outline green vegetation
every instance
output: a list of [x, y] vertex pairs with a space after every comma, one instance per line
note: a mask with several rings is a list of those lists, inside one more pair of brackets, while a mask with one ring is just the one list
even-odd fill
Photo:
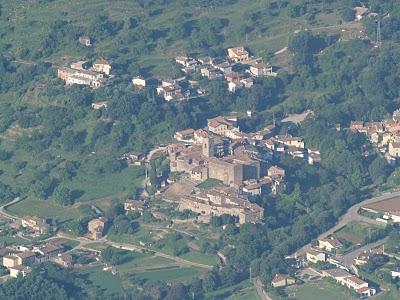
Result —
[[[339, 123], [346, 128], [352, 120], [382, 120], [399, 107], [400, 51], [398, 45], [399, 40], [400, 8], [397, 1], [362, 1], [382, 16], [382, 49], [374, 48], [377, 18], [369, 18], [362, 22], [347, 24], [359, 33], [364, 28], [369, 40], [343, 39], [341, 27], [315, 28], [346, 22], [352, 18], [354, 1], [338, 0], [249, 1], [245, 0], [137, 0], [105, 1], [51, 0], [33, 1], [16, 0], [0, 5], [0, 72], [0, 199], [3, 204], [18, 196], [28, 197], [8, 209], [18, 215], [34, 214], [54, 219], [75, 234], [84, 234], [87, 219], [97, 215], [77, 202], [107, 197], [121, 199], [137, 194], [144, 175], [144, 168], [128, 166], [121, 156], [132, 149], [147, 152], [153, 147], [169, 141], [173, 132], [187, 128], [202, 128], [207, 118], [235, 111], [241, 113], [251, 110], [255, 114], [240, 121], [240, 128], [246, 132], [258, 130], [287, 114], [313, 110], [314, 117], [298, 125], [276, 123], [277, 133], [303, 136], [308, 147], [320, 149], [322, 161], [319, 166], [309, 166], [306, 161], [283, 156], [273, 161], [287, 171], [287, 190], [283, 195], [251, 199], [265, 208], [265, 226], [246, 224], [237, 229], [230, 220], [214, 219], [214, 225], [228, 224], [215, 240], [201, 241], [200, 250], [205, 253], [224, 252], [230, 263], [200, 275], [199, 270], [190, 268], [154, 270], [140, 273], [124, 282], [130, 289], [112, 284], [118, 277], [95, 269], [84, 278], [56, 270], [43, 270], [0, 286], [0, 299], [39, 299], [114, 298], [188, 299], [195, 290], [198, 298], [218, 290], [231, 287], [248, 278], [250, 265], [253, 275], [268, 283], [273, 275], [291, 270], [283, 258], [334, 224], [347, 208], [368, 195], [369, 188], [378, 187], [388, 179], [390, 184], [397, 185], [399, 169], [388, 165], [374, 150], [365, 136], [344, 130], [336, 131], [334, 124]], [[257, 78], [253, 87], [229, 94], [223, 80], [208, 81], [195, 75], [187, 79], [195, 79], [208, 93], [199, 99], [177, 102], [166, 102], [155, 93], [153, 83], [143, 90], [133, 89], [131, 82], [132, 76], [140, 74], [147, 78], [179, 77], [183, 74], [171, 58], [184, 53], [199, 56], [226, 57], [225, 47], [244, 45], [256, 56], [277, 64], [279, 77]], [[142, 230], [130, 216], [123, 217], [117, 204], [106, 207], [105, 215], [110, 219], [112, 239], [135, 243], [143, 242], [150, 247], [174, 255], [191, 255], [193, 259], [205, 259], [190, 252], [190, 237], [162, 230]], [[115, 79], [107, 86], [94, 90], [81, 86], [66, 87], [56, 76], [56, 68], [82, 58], [92, 61], [101, 57], [112, 60]], [[153, 161], [150, 174], [153, 193], [160, 183], [157, 173], [168, 174], [168, 167]], [[113, 263], [128, 263], [118, 259], [125, 255], [106, 248], [104, 259]], [[94, 47], [84, 47], [77, 42], [80, 35], [91, 35]], [[107, 110], [94, 111], [90, 105], [97, 100], [108, 100]], [[156, 223], [150, 211], [146, 211], [141, 218], [143, 222]], [[285, 46], [289, 49], [281, 55], [272, 54]], [[154, 280], [174, 282], [170, 287]], [[306, 290], [305, 297], [318, 295]], [[370, 239], [378, 237], [372, 232]]]
[[41, 216], [42, 217], [56, 219], [62, 222], [63, 221], [77, 218], [81, 216], [80, 210], [72, 207], [65, 207], [50, 200], [43, 200], [37, 199], [33, 197], [29, 197], [17, 203], [6, 208], [10, 213], [18, 216], [33, 215]]
[[198, 188], [205, 189], [211, 189], [217, 186], [222, 184], [223, 183], [219, 180], [211, 178], [208, 179], [197, 186]]
[[166, 268], [164, 269], [156, 270], [141, 272], [143, 273], [137, 273], [135, 277], [151, 282], [163, 281], [172, 283], [177, 282], [190, 282], [190, 280], [198, 276], [199, 272], [199, 269], [193, 268]]
[[180, 256], [182, 258], [186, 260], [194, 262], [213, 266], [219, 264], [219, 259], [216, 255], [202, 254], [204, 253], [195, 252], [191, 251]]
[[357, 298], [352, 296], [349, 291], [345, 288], [326, 280], [320, 280], [315, 282], [309, 282], [302, 285], [293, 287], [289, 287], [285, 289], [285, 293], [289, 295], [289, 297], [293, 298], [297, 300], [324, 300], [353, 299]]
[[384, 236], [386, 232], [386, 230], [380, 227], [374, 226], [366, 223], [358, 222], [351, 222], [343, 228], [334, 234], [334, 236], [344, 243], [346, 248], [359, 245], [364, 245], [373, 241], [375, 241]]
[[108, 296], [114, 294], [121, 293], [123, 290], [121, 279], [118, 274], [114, 275], [109, 271], [103, 271], [102, 268], [92, 268], [82, 272], [80, 274], [87, 278], [90, 282], [101, 290], [103, 295]]

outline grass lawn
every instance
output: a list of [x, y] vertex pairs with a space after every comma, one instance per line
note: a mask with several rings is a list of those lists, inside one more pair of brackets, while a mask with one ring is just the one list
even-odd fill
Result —
[[343, 228], [334, 234], [334, 236], [340, 240], [343, 240], [347, 242], [353, 244], [351, 245], [363, 244], [364, 240], [369, 237], [381, 228], [382, 227], [379, 227], [368, 224], [361, 222], [351, 222]]
[[31, 197], [27, 198], [8, 207], [7, 206], [7, 211], [18, 216], [36, 215], [41, 217], [50, 218], [56, 218], [60, 221], [63, 221], [80, 218], [81, 214], [78, 209], [72, 207], [68, 207], [62, 206], [56, 203], [52, 199], [46, 200], [41, 200]]
[[132, 192], [132, 186], [139, 186], [144, 177], [143, 167], [129, 167], [124, 169], [121, 173], [106, 174], [105, 176], [78, 176], [66, 184], [70, 189], [75, 190], [82, 191], [83, 193], [76, 201], [84, 201], [113, 196], [126, 196]]
[[311, 282], [302, 285], [289, 287], [284, 290], [289, 295], [289, 299], [304, 300], [348, 300], [357, 299], [350, 295], [350, 290], [348, 294], [344, 287], [341, 287], [330, 282], [325, 280], [319, 280], [321, 281]]
[[187, 282], [198, 275], [200, 272], [200, 270], [196, 268], [178, 268], [174, 269], [165, 269], [155, 270], [138, 273], [136, 275], [137, 278], [143, 279], [147, 281], [153, 282], [157, 281], [176, 282]]
[[166, 258], [155, 256], [151, 256], [151, 257], [144, 255], [139, 255], [135, 252], [135, 259], [125, 263], [118, 266], [118, 270], [122, 273], [135, 273], [137, 272], [136, 268], [144, 268], [149, 267], [149, 269], [152, 267], [160, 267], [169, 265], [169, 266], [174, 263], [174, 261]]
[[86, 275], [88, 280], [92, 282], [92, 284], [93, 284], [99, 287], [108, 294], [118, 293], [122, 291], [122, 281], [119, 275], [114, 275], [109, 271], [103, 271], [101, 267], [100, 268], [96, 267], [98, 268], [93, 268], [79, 273], [84, 275]]
[[204, 264], [209, 265], [217, 265], [219, 262], [219, 260], [217, 256], [215, 255], [204, 254], [199, 252], [189, 252], [179, 256], [184, 259], [192, 262]]
[[198, 188], [207, 189], [212, 189], [214, 187], [222, 184], [222, 181], [216, 179], [210, 178], [208, 179], [197, 186]]
[[[223, 299], [249, 299], [247, 300], [254, 299], [259, 299], [257, 295], [252, 293], [253, 292], [255, 293], [253, 286], [248, 280], [245, 280], [233, 286], [221, 289], [208, 293], [205, 294], [205, 299], [216, 299], [214, 298]], [[256, 298], [251, 298], [252, 294], [256, 296]]]
[[256, 300], [260, 299], [257, 293], [254, 289], [248, 289], [250, 290], [241, 291], [236, 295], [231, 296], [229, 299], [232, 300]]

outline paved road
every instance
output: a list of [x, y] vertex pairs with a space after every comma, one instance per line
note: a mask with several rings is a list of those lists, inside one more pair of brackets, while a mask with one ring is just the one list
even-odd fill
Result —
[[25, 198], [18, 197], [12, 200], [12, 201], [5, 204], [1, 206], [0, 207], [0, 215], [4, 216], [3, 217], [13, 221], [21, 218], [18, 218], [20, 217], [11, 214], [7, 212], [6, 213], [6, 208], [24, 199]]
[[372, 243], [366, 245], [353, 251], [346, 254], [342, 258], [344, 263], [346, 267], [350, 267], [353, 263], [354, 259], [362, 252], [364, 251], [368, 251], [379, 246], [387, 241], [388, 237], [385, 238]]
[[[386, 225], [378, 221], [359, 215], [358, 211], [362, 206], [380, 201], [398, 197], [400, 196], [400, 191], [394, 192], [386, 192], [379, 196], [368, 199], [356, 204], [350, 208], [348, 210], [345, 215], [340, 218], [338, 223], [333, 227], [327, 231], [319, 235], [317, 239], [322, 239], [327, 237], [335, 232], [349, 223], [353, 221], [358, 221], [363, 222], [374, 225], [382, 226]], [[307, 244], [297, 251], [291, 255], [292, 257], [297, 256], [303, 255], [311, 248], [311, 244]]]

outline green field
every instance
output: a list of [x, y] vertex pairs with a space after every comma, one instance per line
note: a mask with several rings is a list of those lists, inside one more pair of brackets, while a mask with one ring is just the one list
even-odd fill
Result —
[[356, 245], [363, 244], [372, 236], [383, 227], [380, 227], [361, 222], [352, 222], [347, 225], [338, 231], [334, 233], [334, 237], [338, 239], [347, 243], [352, 246]]
[[71, 207], [65, 207], [58, 204], [51, 200], [40, 200], [33, 197], [28, 197], [17, 203], [6, 208], [12, 214], [19, 216], [35, 215], [47, 218], [56, 218], [60, 221], [63, 221], [80, 218], [81, 214], [78, 209]]
[[197, 277], [201, 270], [194, 268], [176, 268], [174, 269], [164, 269], [148, 271], [137, 273], [135, 277], [142, 279], [152, 282], [158, 281], [175, 282], [189, 282], [192, 278]]
[[109, 294], [118, 293], [122, 292], [122, 281], [119, 274], [114, 275], [109, 271], [103, 271], [102, 268], [93, 268], [79, 273], [88, 279], [92, 283], [100, 288], [104, 291], [106, 295]]
[[106, 176], [79, 176], [72, 178], [74, 179], [65, 185], [73, 190], [80, 190], [84, 192], [77, 200], [80, 201], [84, 201], [113, 196], [126, 196], [131, 193], [133, 186], [140, 186], [141, 182], [143, 179], [143, 169], [137, 166], [126, 168], [120, 173], [107, 174]]
[[350, 295], [350, 291], [347, 291], [346, 288], [324, 280], [320, 280], [322, 281], [310, 282], [302, 285], [289, 287], [284, 290], [289, 295], [289, 299], [302, 300], [348, 300], [357, 299]]
[[209, 265], [217, 265], [219, 262], [219, 260], [217, 256], [215, 255], [204, 254], [199, 252], [195, 252], [191, 251], [193, 252], [189, 252], [182, 255], [180, 257], [186, 260], [198, 263]]

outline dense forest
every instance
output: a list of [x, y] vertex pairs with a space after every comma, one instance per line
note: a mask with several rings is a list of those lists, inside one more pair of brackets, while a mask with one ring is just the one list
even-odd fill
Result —
[[[259, 44], [259, 36], [266, 37], [275, 25], [266, 20], [288, 20], [296, 20], [312, 26], [319, 15], [337, 12], [340, 23], [354, 19], [353, 7], [359, 2], [350, 0], [255, 1], [235, 19], [224, 18], [224, 10], [231, 17], [231, 10], [244, 6], [249, 1], [229, 0], [138, 0], [126, 7], [132, 16], [120, 15], [126, 1], [115, 1], [116, 9], [114, 14], [102, 4], [87, 20], [65, 8], [72, 3], [60, 0], [18, 1], [0, 6], [0, 151], [0, 202], [5, 203], [17, 196], [32, 195], [44, 201], [57, 201], [66, 207], [79, 198], [68, 187], [76, 177], [106, 177], [109, 173], [121, 173], [127, 166], [117, 158], [130, 149], [146, 152], [155, 146], [169, 141], [175, 131], [187, 128], [202, 128], [207, 119], [224, 113], [254, 111], [253, 115], [242, 121], [241, 128], [247, 131], [256, 130], [289, 113], [300, 113], [310, 108], [315, 116], [300, 125], [278, 124], [279, 131], [303, 136], [308, 146], [320, 148], [322, 160], [321, 167], [311, 167], [303, 161], [284, 157], [278, 162], [287, 170], [289, 187], [285, 194], [275, 198], [266, 197], [252, 199], [265, 208], [266, 220], [264, 225], [227, 226], [219, 243], [205, 246], [206, 251], [224, 250], [229, 259], [229, 264], [214, 270], [186, 285], [178, 284], [168, 287], [163, 283], [145, 284], [142, 291], [128, 291], [123, 295], [115, 295], [114, 299], [188, 299], [193, 291], [199, 300], [205, 293], [235, 284], [248, 277], [249, 268], [267, 284], [275, 273], [285, 272], [288, 267], [283, 258], [332, 226], [348, 207], [359, 201], [372, 189], [386, 184], [399, 185], [399, 171], [378, 155], [363, 156], [362, 150], [370, 146], [363, 135], [335, 130], [335, 123], [347, 128], [351, 120], [382, 120], [400, 107], [400, 34], [400, 1], [365, 1], [373, 11], [382, 16], [382, 47], [378, 50], [373, 42], [376, 38], [376, 19], [366, 19], [362, 24], [370, 39], [341, 42], [336, 34], [318, 34], [303, 29], [286, 40], [292, 58], [289, 70], [281, 70], [277, 78], [258, 79], [252, 88], [230, 94], [223, 80], [208, 81], [197, 77], [208, 92], [207, 96], [184, 102], [166, 102], [154, 93], [154, 85], [142, 90], [132, 89], [131, 76], [141, 74], [148, 78], [176, 78], [183, 74], [171, 58], [182, 51], [197, 55], [225, 56], [225, 46], [250, 43], [250, 50], [268, 60], [278, 48], [267, 48]], [[0, 285], [0, 298], [15, 299], [75, 299], [87, 296], [85, 281], [50, 265], [33, 271], [31, 275]], [[56, 78], [56, 68], [64, 63], [64, 56], [92, 60], [101, 57], [111, 59], [116, 77], [112, 85], [94, 90], [77, 86], [66, 88], [61, 80]], [[38, 11], [58, 4], [62, 7], [42, 20], [35, 18]], [[93, 37], [96, 47], [86, 48], [78, 44], [78, 37], [85, 34]], [[106, 99], [110, 102], [107, 111], [93, 111], [90, 103]], [[90, 294], [102, 298], [100, 290], [91, 290]], [[32, 12], [27, 7], [33, 1]], [[186, 7], [181, 12], [176, 7]]]

